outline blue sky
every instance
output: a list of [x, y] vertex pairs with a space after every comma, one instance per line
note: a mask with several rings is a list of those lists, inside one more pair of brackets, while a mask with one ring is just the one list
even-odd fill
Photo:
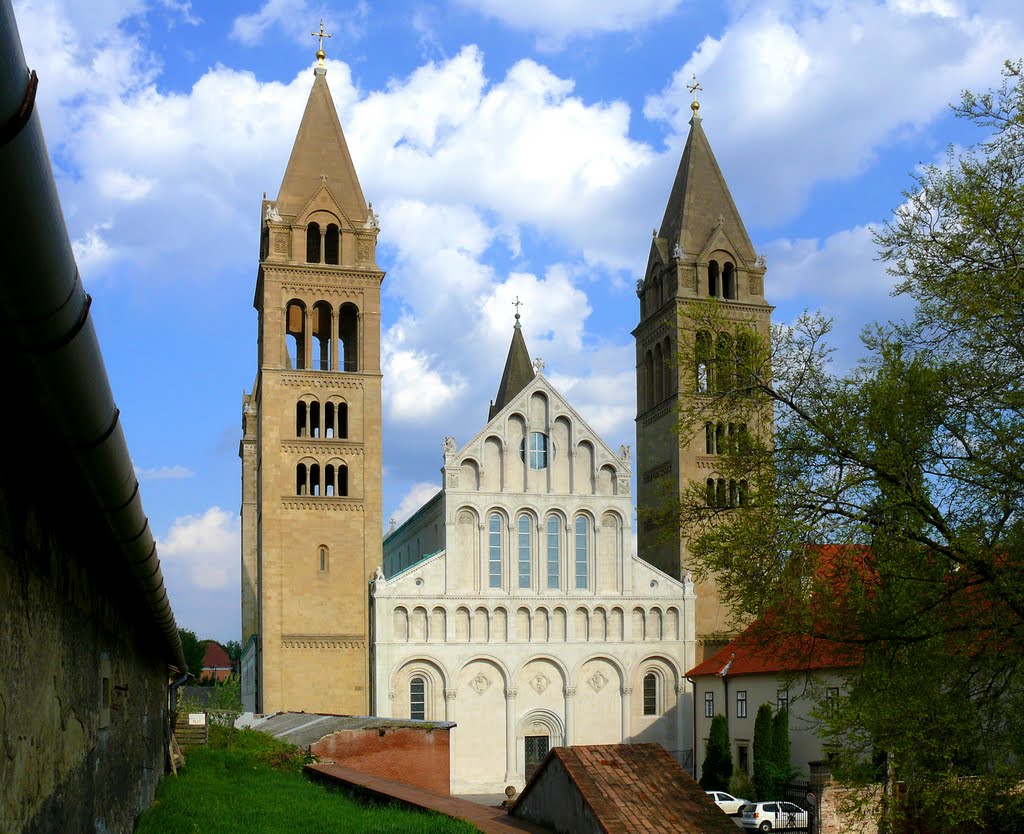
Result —
[[252, 308], [262, 193], [275, 197], [312, 79], [317, 22], [325, 21], [328, 78], [364, 191], [382, 218], [378, 260], [384, 269], [384, 517], [404, 518], [438, 487], [444, 435], [466, 442], [484, 423], [510, 340], [514, 297], [520, 296], [527, 345], [546, 361], [546, 374], [612, 446], [633, 444], [635, 283], [645, 267], [651, 229], [659, 224], [688, 127], [691, 74], [700, 77], [703, 124], [755, 245], [767, 258], [766, 295], [783, 323], [810, 307], [834, 316], [838, 363], [856, 361], [859, 330], [869, 321], [906, 315], [908, 302], [890, 297], [892, 282], [876, 259], [870, 231], [899, 205], [915, 166], [945, 160], [946, 149], [982, 139], [948, 113], [961, 90], [995, 86], [1003, 59], [1020, 57], [1024, 12], [1017, 0], [851, 0], [847, 2], [643, 0], [428, 0], [417, 2], [102, 0], [16, 0], [14, 4], [29, 64], [41, 76], [38, 103], [63, 205], [153, 528], [179, 625], [222, 640], [239, 638], [238, 536], [240, 407], [255, 375], [256, 314]]

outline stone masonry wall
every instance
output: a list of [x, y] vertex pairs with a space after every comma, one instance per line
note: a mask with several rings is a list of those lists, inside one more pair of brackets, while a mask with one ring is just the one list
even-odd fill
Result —
[[874, 818], [880, 793], [876, 790], [864, 795], [861, 791], [829, 784], [824, 787], [821, 794], [819, 815], [820, 823], [820, 834], [878, 834], [878, 828]]
[[[58, 508], [39, 485], [21, 480], [12, 488], [18, 468], [6, 450], [0, 466], [0, 789], [0, 827], [6, 832], [131, 832], [138, 815], [150, 805], [164, 769], [167, 675], [155, 636], [150, 635], [135, 588], [125, 585], [115, 559], [72, 504]], [[34, 505], [15, 496], [42, 496]], [[60, 486], [60, 479], [53, 478], [50, 487]]]

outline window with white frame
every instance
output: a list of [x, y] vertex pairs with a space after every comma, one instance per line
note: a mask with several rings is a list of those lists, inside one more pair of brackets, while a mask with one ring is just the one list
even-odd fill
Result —
[[529, 468], [538, 470], [547, 468], [549, 461], [553, 456], [553, 449], [548, 436], [541, 432], [531, 432], [528, 439], [529, 445], [527, 449], [527, 437], [522, 440], [520, 448], [520, 455], [523, 460], [528, 462]]
[[704, 713], [705, 717], [712, 718], [714, 717], [714, 692], [706, 692], [704, 696]]
[[532, 520], [527, 514], [520, 514], [518, 521], [518, 588], [531, 588], [531, 540]]
[[736, 718], [747, 718], [747, 692], [744, 690], [739, 690], [736, 694]]
[[657, 675], [653, 672], [649, 672], [644, 676], [643, 683], [643, 713], [645, 716], [658, 714], [658, 684]]
[[547, 568], [547, 588], [552, 589], [558, 589], [560, 585], [560, 529], [561, 525], [559, 517], [555, 515], [550, 515], [547, 520], [546, 536], [547, 540], [546, 548], [547, 552], [546, 560]]
[[488, 583], [490, 588], [502, 588], [502, 519], [498, 513], [492, 513], [489, 517], [488, 548], [488, 573], [489, 579]]
[[789, 702], [789, 697], [788, 690], [783, 690], [781, 689], [777, 691], [777, 711], [788, 710]]
[[410, 718], [414, 720], [425, 720], [425, 692], [426, 688], [425, 679], [421, 676], [414, 676], [410, 681]]
[[588, 519], [583, 515], [576, 517], [575, 526], [575, 588], [580, 589], [586, 589], [588, 585], [589, 545], [589, 526]]

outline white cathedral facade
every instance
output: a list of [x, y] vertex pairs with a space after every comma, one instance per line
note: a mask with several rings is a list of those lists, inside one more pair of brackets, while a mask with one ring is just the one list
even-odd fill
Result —
[[451, 437], [444, 442], [443, 489], [383, 541], [384, 564], [372, 586], [374, 707], [377, 716], [452, 721], [452, 793], [498, 793], [510, 784], [520, 789], [551, 746], [656, 741], [683, 759], [692, 747], [692, 694], [684, 675], [695, 663], [694, 589], [688, 579], [680, 582], [632, 554], [631, 466], [628, 447], [615, 454], [530, 361], [518, 320], [502, 380], [486, 426], [459, 449]]

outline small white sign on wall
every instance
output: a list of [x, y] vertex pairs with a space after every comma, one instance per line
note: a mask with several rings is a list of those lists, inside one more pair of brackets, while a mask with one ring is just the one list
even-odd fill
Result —
[[189, 713], [189, 726], [202, 726], [206, 724], [206, 717], [205, 713]]

